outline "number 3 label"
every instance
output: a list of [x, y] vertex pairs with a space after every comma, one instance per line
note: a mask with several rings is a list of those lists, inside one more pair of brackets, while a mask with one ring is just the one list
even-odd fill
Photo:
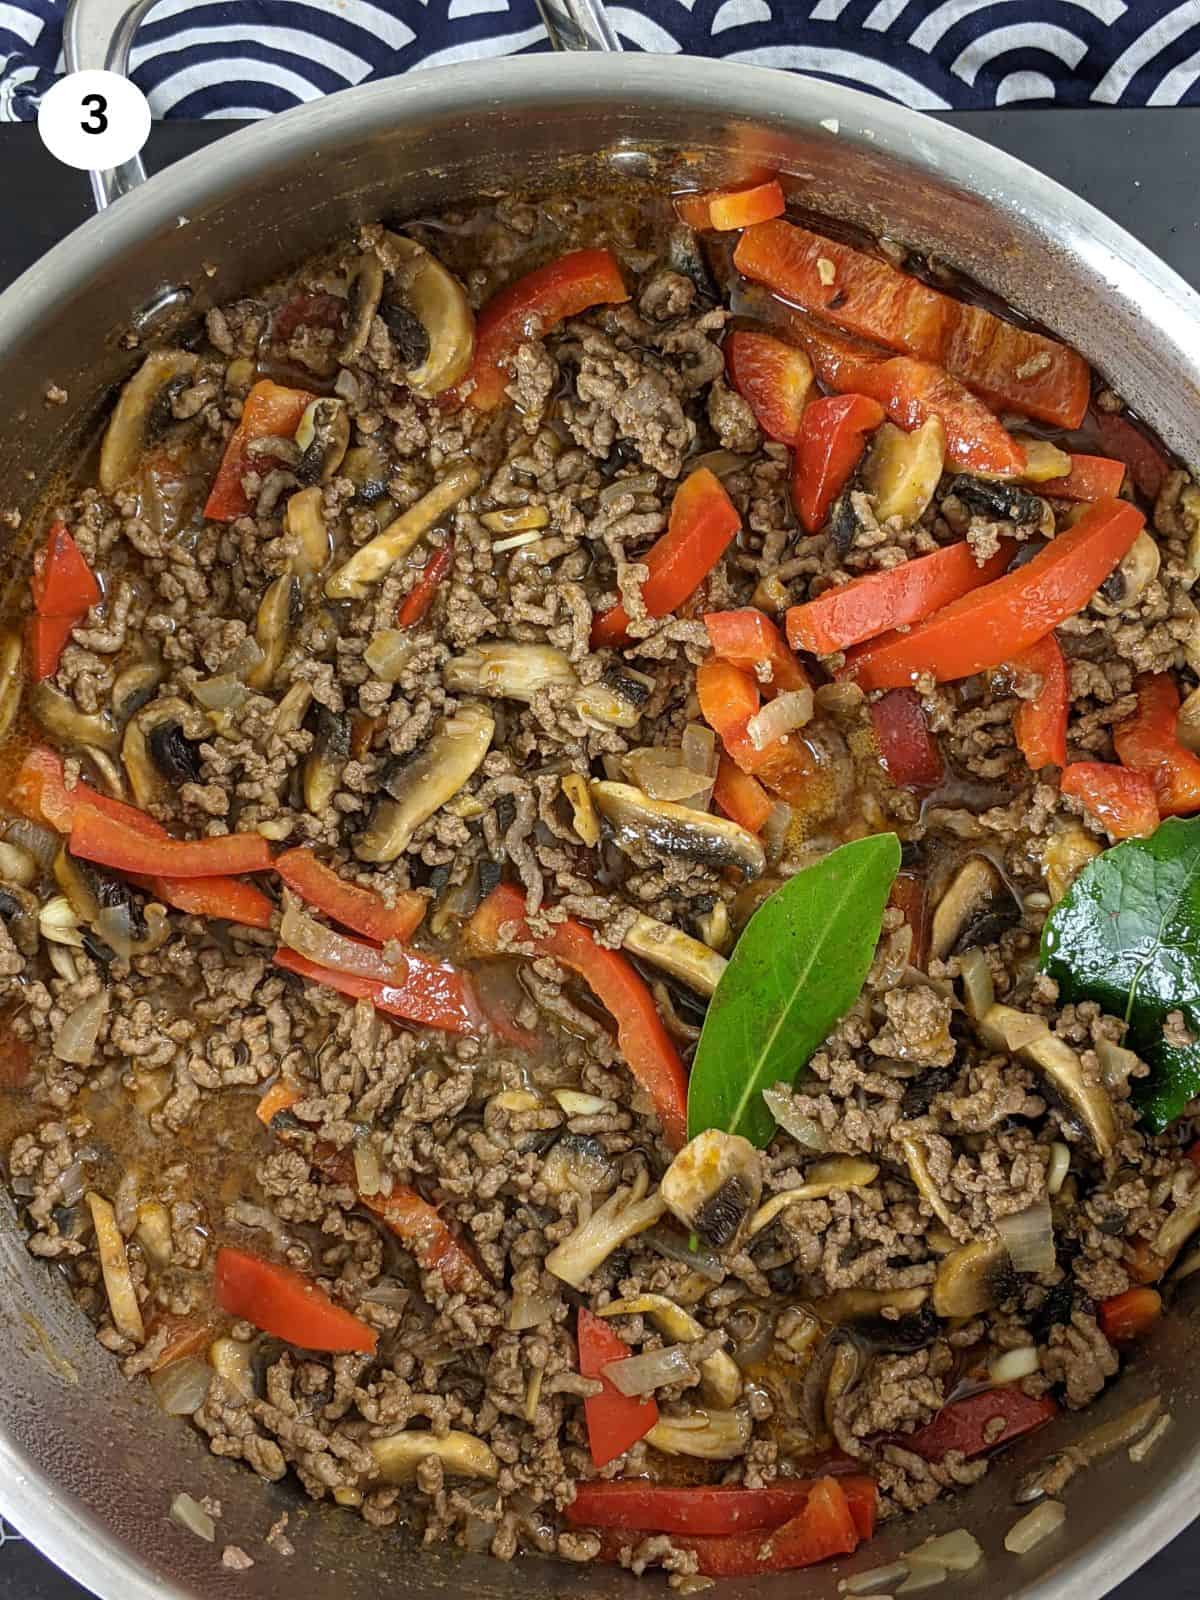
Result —
[[38, 126], [43, 143], [56, 159], [74, 168], [86, 170], [115, 167], [132, 158], [143, 146], [150, 131], [151, 114], [148, 102], [138, 86], [119, 74], [98, 70], [87, 70], [68, 75], [54, 84], [44, 96], [39, 109]]

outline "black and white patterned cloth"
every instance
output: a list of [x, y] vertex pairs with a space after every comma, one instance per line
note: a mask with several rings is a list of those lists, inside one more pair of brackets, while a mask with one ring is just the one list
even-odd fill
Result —
[[[800, 71], [863, 88], [910, 106], [931, 109], [1034, 105], [1200, 105], [1200, 0], [729, 0], [638, 0], [610, 5], [610, 16], [627, 49], [668, 54], [683, 52]], [[255, 118], [357, 83], [462, 60], [547, 50], [534, 0], [160, 0], [143, 25], [133, 54], [134, 74], [157, 116]], [[61, 23], [66, 0], [0, 0], [0, 119], [29, 120], [61, 64]]]

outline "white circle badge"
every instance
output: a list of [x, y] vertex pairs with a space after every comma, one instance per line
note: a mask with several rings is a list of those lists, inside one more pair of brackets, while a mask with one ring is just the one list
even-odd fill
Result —
[[40, 137], [51, 154], [62, 163], [81, 170], [111, 169], [131, 159], [144, 145], [151, 127], [151, 111], [146, 97], [134, 83], [120, 74], [103, 70], [83, 70], [59, 79], [43, 96], [37, 116]]

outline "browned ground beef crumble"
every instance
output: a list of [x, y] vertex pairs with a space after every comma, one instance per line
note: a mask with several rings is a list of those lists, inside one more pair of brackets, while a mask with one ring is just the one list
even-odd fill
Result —
[[[1018, 689], [996, 676], [920, 689], [949, 777], [925, 803], [889, 785], [871, 754], [862, 693], [819, 690], [815, 725], [833, 780], [769, 869], [772, 884], [843, 839], [894, 828], [936, 903], [965, 860], [983, 855], [1003, 877], [992, 916], [917, 969], [908, 924], [889, 911], [872, 976], [791, 1097], [830, 1151], [869, 1157], [880, 1176], [861, 1190], [793, 1204], [707, 1278], [638, 1235], [607, 1257], [577, 1293], [544, 1269], [545, 1256], [620, 1183], [657, 1184], [671, 1157], [648, 1101], [632, 1084], [606, 1020], [579, 982], [545, 958], [492, 970], [523, 1024], [553, 1041], [534, 1055], [502, 1042], [395, 1028], [370, 1009], [274, 968], [275, 936], [171, 912], [166, 942], [127, 961], [0, 931], [0, 998], [35, 1055], [32, 1085], [7, 1110], [9, 1179], [25, 1207], [33, 1253], [56, 1262], [130, 1378], [154, 1366], [177, 1319], [209, 1312], [214, 1247], [231, 1242], [301, 1268], [381, 1334], [378, 1356], [302, 1354], [239, 1323], [221, 1329], [246, 1347], [254, 1382], [244, 1392], [219, 1375], [194, 1419], [216, 1453], [360, 1509], [374, 1526], [413, 1520], [427, 1539], [483, 1540], [505, 1560], [524, 1548], [588, 1561], [600, 1544], [559, 1517], [590, 1464], [574, 1333], [576, 1307], [653, 1291], [686, 1306], [705, 1331], [696, 1355], [751, 1352], [744, 1376], [745, 1450], [719, 1463], [669, 1461], [642, 1441], [602, 1473], [757, 1486], [808, 1473], [835, 1445], [879, 1478], [885, 1515], [918, 1507], [986, 1472], [986, 1461], [927, 1463], [904, 1446], [986, 1354], [1036, 1343], [1041, 1366], [1021, 1387], [1084, 1407], [1118, 1370], [1094, 1306], [1128, 1286], [1127, 1257], [1189, 1193], [1191, 1118], [1156, 1139], [1139, 1130], [1117, 1084], [1118, 1148], [1103, 1164], [1033, 1066], [983, 1044], [962, 1008], [959, 953], [982, 947], [1000, 1000], [1044, 1017], [1099, 1082], [1095, 1043], [1123, 1030], [1090, 1005], [1064, 1006], [1035, 968], [1039, 929], [1055, 893], [1103, 838], [1074, 802], [1026, 771], [1011, 729]], [[297, 292], [345, 294], [349, 268], [384, 239], [376, 226], [273, 289], [209, 313], [196, 369], [171, 398], [172, 428], [129, 483], [110, 497], [87, 485], [53, 508], [105, 584], [105, 598], [67, 645], [54, 683], [84, 717], [107, 712], [119, 674], [138, 660], [162, 663], [153, 697], [182, 702], [194, 771], [147, 808], [189, 837], [259, 829], [272, 841], [304, 846], [375, 890], [424, 888], [433, 904], [419, 943], [453, 954], [461, 921], [504, 870], [528, 895], [583, 918], [616, 947], [640, 910], [698, 935], [722, 906], [739, 929], [755, 901], [733, 874], [679, 859], [632, 860], [580, 840], [560, 786], [564, 774], [605, 775], [631, 747], [676, 747], [696, 712], [693, 672], [708, 651], [702, 613], [747, 604], [764, 579], [791, 605], [848, 576], [893, 566], [965, 535], [985, 558], [998, 528], [942, 489], [915, 527], [877, 522], [871, 494], [853, 493], [854, 536], [800, 532], [789, 502], [787, 450], [762, 438], [749, 407], [725, 382], [721, 340], [732, 315], [699, 272], [696, 245], [651, 208], [554, 202], [493, 204], [408, 228], [461, 277], [474, 307], [519, 273], [582, 240], [603, 239], [619, 257], [635, 293], [523, 343], [512, 362], [511, 405], [491, 414], [418, 401], [382, 318], [353, 362], [338, 364], [334, 330], [300, 326], [285, 345], [271, 337], [272, 310]], [[341, 470], [324, 486], [320, 511], [341, 560], [469, 455], [482, 485], [360, 602], [306, 605], [294, 618], [275, 682], [223, 715], [204, 716], [193, 693], [252, 636], [259, 600], [294, 555], [282, 519], [299, 479], [278, 457], [246, 480], [254, 514], [205, 523], [200, 507], [249, 385], [263, 375], [340, 397], [352, 421], [351, 450], [377, 453], [376, 485]], [[388, 776], [455, 707], [444, 665], [483, 639], [557, 646], [594, 683], [614, 659], [588, 646], [592, 617], [620, 597], [632, 621], [624, 661], [654, 681], [636, 729], [588, 727], [555, 684], [489, 706], [498, 723], [492, 749], [456, 800], [423, 823], [398, 861], [366, 867], [351, 848]], [[1185, 669], [1193, 657], [1196, 490], [1175, 472], [1153, 509], [1160, 573], [1118, 617], [1087, 609], [1061, 628], [1073, 693], [1069, 739], [1075, 758], [1112, 759], [1110, 728], [1131, 712], [1134, 673]], [[928, 1291], [944, 1253], [1044, 1197], [1054, 1142], [1070, 1150], [1070, 1174], [1052, 1202], [1060, 1260], [1051, 1272], [1013, 1277], [996, 1310], [955, 1323], [888, 1304], [901, 1291]], [[385, 1175], [434, 1199], [490, 1279], [481, 1293], [448, 1292], [308, 1159], [313, 1137], [340, 1150], [367, 1138]], [[744, 532], [679, 615], [647, 617], [638, 558], [664, 529], [674, 486], [698, 455], [716, 450]], [[369, 1441], [406, 1428], [485, 1440], [499, 1467], [494, 1484], [456, 1477], [431, 1455], [405, 1488], [379, 1481]], [[83, 1190], [112, 1198], [149, 1333], [139, 1349], [112, 1326]], [[453, 537], [453, 564], [395, 682], [376, 678], [363, 659], [435, 548]], [[849, 1326], [860, 1357], [852, 1383], [824, 1399], [840, 1328], [806, 1339], [814, 1302], [859, 1289], [876, 1294], [875, 1315]], [[104, 985], [110, 1000], [90, 1066], [59, 1061], [50, 1046], [65, 1017]], [[764, 1153], [764, 1201], [799, 1184], [817, 1153], [780, 1130]], [[371, 719], [314, 807], [301, 777], [315, 743]], [[303, 1089], [290, 1115], [299, 1145], [282, 1144], [254, 1121], [256, 1097], [280, 1075]], [[695, 1041], [703, 1000], [645, 968], [685, 1057]], [[538, 540], [498, 554], [482, 515], [504, 507], [545, 510]], [[118, 763], [66, 745], [67, 770], [116, 791]], [[586, 1153], [592, 1189], [548, 1180], [555, 1148]], [[695, 1562], [655, 1535], [629, 1558], [685, 1574]], [[635, 1352], [670, 1342], [642, 1314], [613, 1323]], [[167, 1209], [167, 1252], [154, 1258], [141, 1225], [149, 1202]], [[549, 1299], [548, 1318], [520, 1332], [509, 1327], [514, 1297]], [[570, 1116], [548, 1092], [569, 1085], [595, 1095], [599, 1109]], [[689, 1408], [696, 1391], [683, 1384], [658, 1393], [664, 1415]], [[927, 1193], [913, 1183], [912, 1149], [924, 1152]]]

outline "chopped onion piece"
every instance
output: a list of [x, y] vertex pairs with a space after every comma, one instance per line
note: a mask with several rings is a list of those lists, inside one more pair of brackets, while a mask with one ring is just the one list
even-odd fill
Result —
[[603, 1367], [601, 1375], [615, 1386], [625, 1396], [638, 1396], [653, 1393], [655, 1389], [696, 1380], [697, 1371], [689, 1356], [685, 1345], [675, 1344], [612, 1362]]
[[361, 1195], [370, 1196], [378, 1194], [382, 1186], [382, 1178], [378, 1153], [370, 1138], [355, 1142], [353, 1154], [357, 1190]]
[[1142, 1438], [1129, 1447], [1128, 1454], [1131, 1464], [1140, 1464], [1149, 1454], [1172, 1424], [1171, 1414], [1164, 1414]]
[[697, 723], [690, 723], [685, 728], [681, 742], [681, 751], [685, 764], [695, 772], [710, 776], [715, 774], [717, 763], [716, 736], [712, 729]]
[[550, 1296], [525, 1294], [514, 1290], [508, 1320], [509, 1331], [523, 1331], [548, 1321], [553, 1317], [558, 1301]]
[[364, 663], [376, 677], [385, 682], [396, 682], [413, 657], [416, 646], [408, 629], [381, 629], [373, 635], [363, 654]]
[[939, 1585], [945, 1581], [949, 1571], [943, 1566], [933, 1563], [921, 1563], [910, 1568], [909, 1576], [895, 1591], [897, 1595], [916, 1592]]
[[93, 1063], [100, 1028], [108, 1009], [109, 999], [108, 990], [101, 990], [80, 1003], [63, 1021], [54, 1036], [52, 1053], [61, 1061], [85, 1067]]
[[600, 1115], [615, 1109], [614, 1102], [585, 1092], [569, 1089], [557, 1089], [552, 1091], [552, 1096], [564, 1112], [569, 1116], [585, 1116]]
[[994, 1384], [1001, 1385], [1014, 1382], [1029, 1376], [1039, 1370], [1040, 1362], [1038, 1350], [1033, 1346], [1027, 1346], [1008, 1351], [989, 1364], [988, 1370], [989, 1378]]
[[294, 896], [285, 892], [280, 934], [282, 942], [295, 951], [320, 965], [337, 971], [395, 984], [403, 982], [405, 965], [396, 966], [389, 962], [381, 952], [340, 934], [320, 923], [300, 909], [299, 903]]
[[642, 473], [615, 479], [599, 492], [598, 499], [601, 504], [606, 506], [625, 495], [654, 494], [658, 484], [657, 474], [651, 470]]
[[541, 542], [542, 534], [536, 531], [530, 530], [511, 535], [501, 540], [493, 541], [490, 547], [493, 553], [501, 553], [528, 545]]
[[239, 677], [231, 673], [225, 673], [195, 683], [192, 690], [193, 698], [206, 709], [216, 711], [235, 709], [248, 698], [248, 691]]
[[1043, 1199], [1023, 1211], [998, 1218], [996, 1226], [1014, 1267], [1019, 1272], [1046, 1272], [1054, 1269], [1056, 1258], [1052, 1222], [1048, 1200]]
[[825, 1153], [830, 1147], [827, 1136], [816, 1121], [796, 1111], [792, 1093], [784, 1088], [774, 1087], [762, 1091], [762, 1097], [776, 1122], [799, 1143], [812, 1151]]
[[113, 1205], [104, 1197], [90, 1190], [86, 1196], [93, 1223], [104, 1285], [114, 1326], [123, 1337], [139, 1345], [145, 1341], [144, 1324], [128, 1261], [124, 1239], [117, 1224]]
[[255, 669], [262, 664], [265, 658], [263, 649], [254, 638], [247, 636], [238, 645], [224, 664], [221, 672], [246, 681]]
[[1065, 1507], [1059, 1501], [1045, 1500], [1014, 1524], [1007, 1534], [1004, 1541], [1005, 1549], [1011, 1553], [1024, 1554], [1061, 1527], [1065, 1519]]
[[901, 1559], [886, 1565], [855, 1574], [842, 1582], [839, 1586], [841, 1592], [854, 1596], [864, 1596], [877, 1595], [907, 1577], [909, 1569], [905, 1560]]
[[813, 716], [813, 696], [810, 687], [780, 693], [746, 721], [746, 730], [756, 750], [762, 750], [787, 734], [806, 725]]
[[[996, 1040], [1008, 1051], [1015, 1052], [1023, 1048], [1050, 1031], [1044, 1018], [1027, 1013], [1015, 1012], [1007, 1007], [993, 1008], [993, 1020], [987, 1023], [985, 1034], [986, 1043], [993, 1046]], [[999, 1020], [994, 1019], [997, 1009], [1001, 1014]]]
[[965, 1006], [971, 1020], [978, 1023], [995, 1002], [994, 985], [991, 970], [983, 951], [978, 948], [972, 948], [963, 952], [959, 958], [959, 963], [963, 984]]
[[149, 1382], [159, 1406], [167, 1415], [191, 1415], [202, 1406], [208, 1394], [213, 1374], [207, 1363], [195, 1357], [188, 1356], [175, 1361], [160, 1370], [150, 1374]]
[[1102, 1037], [1096, 1042], [1096, 1051], [1106, 1086], [1113, 1090], [1121, 1091], [1126, 1086], [1131, 1075], [1140, 1063], [1136, 1053]]
[[1051, 1197], [1059, 1193], [1066, 1178], [1070, 1164], [1070, 1148], [1062, 1141], [1055, 1141], [1051, 1146], [1049, 1163], [1047, 1169], [1047, 1192]]
[[762, 840], [768, 861], [773, 864], [777, 863], [782, 855], [792, 820], [792, 807], [783, 801], [776, 801], [762, 826]]
[[630, 780], [654, 799], [677, 803], [689, 800], [702, 794], [707, 798], [711, 793], [714, 779], [708, 771], [700, 772], [687, 764], [681, 749], [639, 748], [631, 751], [623, 757], [623, 763]]
[[198, 1503], [193, 1497], [186, 1493], [181, 1493], [176, 1495], [171, 1504], [170, 1513], [171, 1519], [188, 1531], [210, 1543], [215, 1540], [215, 1521]]
[[737, 454], [727, 449], [720, 448], [712, 450], [690, 459], [687, 464], [689, 473], [704, 468], [711, 471], [717, 478], [721, 479], [743, 469], [753, 457]]
[[971, 1571], [983, 1559], [983, 1551], [977, 1540], [965, 1529], [959, 1528], [931, 1539], [909, 1552], [905, 1558], [909, 1565], [934, 1564], [955, 1573]]

